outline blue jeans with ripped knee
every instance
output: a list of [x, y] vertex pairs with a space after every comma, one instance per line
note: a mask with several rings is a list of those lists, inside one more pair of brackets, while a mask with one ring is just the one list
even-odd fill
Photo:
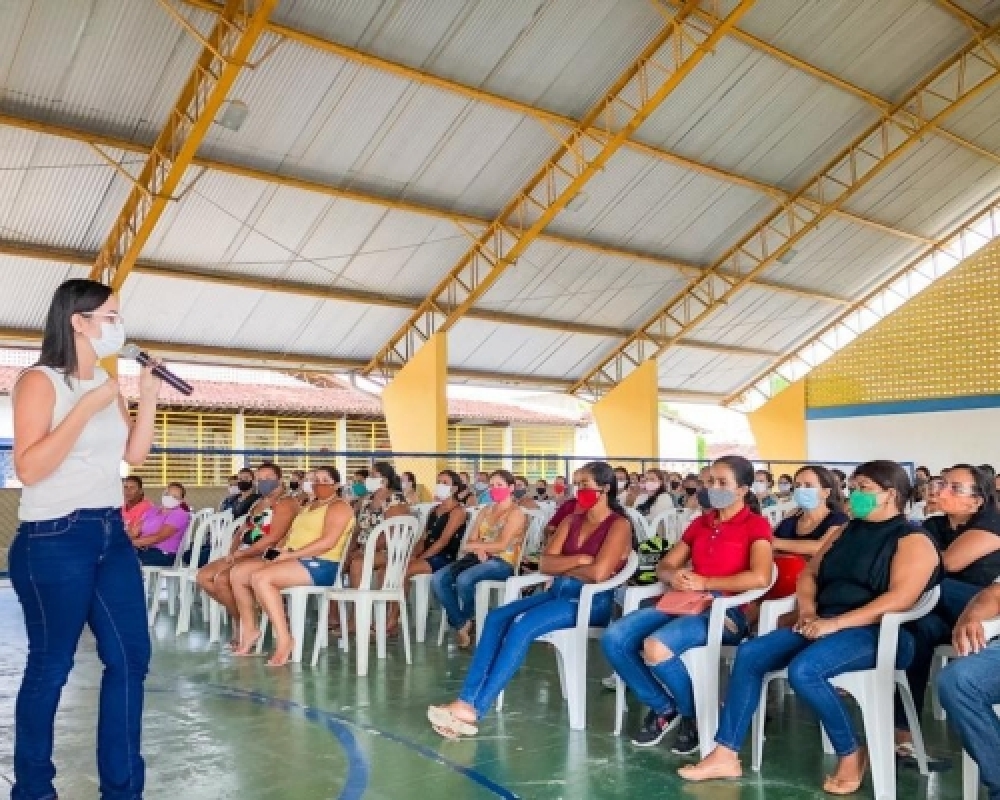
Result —
[[120, 508], [83, 509], [58, 519], [22, 523], [11, 546], [9, 560], [10, 579], [23, 610], [28, 640], [28, 660], [16, 702], [13, 800], [48, 800], [55, 798], [53, 753], [54, 721], [62, 690], [74, 663], [74, 655], [85, 624], [93, 631], [104, 670], [100, 691], [97, 730], [97, 758], [101, 800], [141, 800], [144, 786], [144, 762], [140, 752], [144, 681], [151, 655], [142, 578], [137, 554], [124, 529]]
[[[654, 608], [646, 608], [632, 612], [611, 625], [600, 640], [605, 656], [626, 685], [636, 693], [642, 703], [658, 714], [666, 714], [676, 710], [682, 717], [695, 718], [695, 701], [690, 677], [680, 657], [686, 651], [706, 644], [708, 636], [709, 612], [701, 615], [673, 617]], [[747, 633], [747, 621], [741, 609], [731, 609], [727, 616], [729, 623], [724, 627], [723, 644], [732, 645], [739, 643]], [[664, 645], [671, 653], [671, 657], [655, 665], [647, 664], [643, 655], [643, 643], [650, 637]]]

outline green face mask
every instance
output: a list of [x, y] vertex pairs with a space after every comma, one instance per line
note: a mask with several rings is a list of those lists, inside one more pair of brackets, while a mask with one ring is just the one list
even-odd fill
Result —
[[849, 503], [852, 516], [858, 519], [865, 519], [877, 508], [878, 504], [877, 494], [874, 492], [855, 490], [850, 494]]

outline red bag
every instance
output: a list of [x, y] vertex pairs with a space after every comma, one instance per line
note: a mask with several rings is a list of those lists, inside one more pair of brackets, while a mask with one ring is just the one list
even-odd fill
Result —
[[673, 616], [693, 616], [700, 615], [711, 607], [714, 597], [711, 593], [695, 591], [671, 591], [665, 593], [658, 601], [656, 605], [657, 610]]
[[806, 559], [800, 555], [788, 554], [774, 556], [774, 562], [777, 569], [777, 577], [771, 589], [763, 596], [762, 600], [772, 600], [785, 598], [795, 594], [799, 575], [807, 565]]

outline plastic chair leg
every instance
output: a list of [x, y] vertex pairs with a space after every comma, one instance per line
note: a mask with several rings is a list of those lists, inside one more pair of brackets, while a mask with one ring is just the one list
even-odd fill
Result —
[[764, 732], [767, 705], [768, 689], [770, 682], [778, 676], [774, 672], [764, 676], [758, 704], [752, 720], [752, 744], [751, 763], [753, 771], [759, 772], [761, 767], [763, 745], [765, 737]]
[[414, 596], [415, 634], [417, 643], [423, 643], [426, 638], [426, 634], [429, 611], [430, 587], [430, 581], [421, 578], [414, 582]]
[[330, 601], [322, 594], [319, 598], [319, 604], [317, 626], [317, 633], [314, 643], [311, 665], [314, 669], [317, 666], [320, 654], [322, 648], [328, 647], [328, 635], [325, 635], [328, 629]]
[[293, 651], [291, 659], [293, 663], [302, 663], [303, 643], [304, 642], [306, 617], [309, 595], [302, 592], [294, 591], [288, 595], [290, 626], [293, 638]]
[[411, 645], [409, 636], [408, 617], [407, 603], [404, 596], [400, 601], [400, 616], [401, 632], [403, 640], [405, 659], [408, 665], [412, 664], [412, 658]]
[[615, 675], [616, 691], [615, 724], [614, 735], [619, 736], [621, 735], [626, 715], [628, 709], [626, 701], [626, 687], [623, 680], [617, 674]]
[[963, 800], [978, 800], [980, 780], [978, 765], [967, 752], [963, 750], [963, 765], [962, 769], [963, 789]]
[[919, 718], [908, 682], [904, 673], [897, 673], [896, 689], [899, 691], [911, 735], [920, 774], [927, 777], [930, 773], [925, 745]]
[[355, 603], [357, 676], [362, 677], [366, 676], [368, 671], [370, 630], [372, 625], [373, 605], [372, 600], [367, 598], [363, 599], [359, 598]]

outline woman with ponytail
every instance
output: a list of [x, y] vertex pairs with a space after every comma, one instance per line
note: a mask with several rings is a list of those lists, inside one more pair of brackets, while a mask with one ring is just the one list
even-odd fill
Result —
[[[531, 643], [541, 635], [575, 626], [577, 618], [579, 596], [584, 584], [605, 582], [617, 573], [627, 561], [631, 546], [631, 526], [618, 501], [616, 478], [610, 465], [604, 462], [590, 462], [577, 471], [574, 477], [578, 513], [570, 514], [560, 525], [541, 558], [539, 571], [556, 577], [548, 590], [493, 609], [488, 615], [462, 689], [457, 699], [445, 706], [430, 706], [427, 717], [436, 731], [446, 738], [475, 735], [478, 731], [477, 722], [493, 704], [525, 660]], [[613, 607], [613, 591], [596, 594], [593, 600], [590, 622], [591, 626], [606, 626], [610, 620]]]
[[[674, 591], [665, 593], [660, 604], [633, 612], [614, 623], [601, 638], [604, 652], [615, 671], [649, 709], [642, 726], [633, 740], [634, 745], [646, 747], [657, 745], [669, 731], [680, 726], [672, 751], [683, 756], [697, 751], [699, 744], [692, 683], [680, 656], [689, 649], [705, 645], [708, 634], [711, 595], [735, 594], [770, 585], [773, 561], [770, 524], [749, 506], [755, 499], [751, 487], [755, 476], [752, 464], [741, 456], [724, 456], [713, 463], [703, 489], [703, 503], [711, 509], [693, 520], [679, 541], [662, 559], [657, 568], [657, 578]], [[722, 643], [736, 645], [748, 634], [748, 620], [743, 609], [735, 608], [728, 612]], [[690, 608], [683, 614], [668, 608], [674, 592], [708, 600], [701, 608]]]

